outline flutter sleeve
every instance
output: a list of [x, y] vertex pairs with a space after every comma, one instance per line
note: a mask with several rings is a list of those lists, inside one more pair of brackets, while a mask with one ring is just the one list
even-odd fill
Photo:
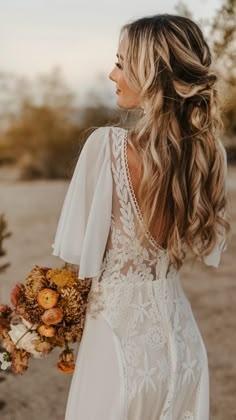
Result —
[[52, 254], [71, 264], [79, 265], [79, 279], [89, 278], [99, 275], [111, 223], [112, 199], [112, 180], [110, 158], [109, 133], [110, 127], [103, 127], [94, 131], [87, 140], [80, 155], [65, 198], [56, 232], [54, 243], [52, 244], [53, 250]]
[[[212, 266], [217, 268], [219, 265], [222, 253], [226, 251], [227, 249], [227, 244], [225, 234], [225, 230], [223, 226], [219, 226], [218, 229], [218, 241], [211, 253], [203, 258], [204, 262], [207, 266]], [[224, 158], [224, 166], [225, 186], [225, 190], [227, 193], [228, 188], [227, 183], [227, 155], [224, 147], [222, 143], [219, 143], [219, 146], [223, 154]], [[221, 217], [223, 218], [227, 218], [227, 213], [225, 210], [221, 211]]]

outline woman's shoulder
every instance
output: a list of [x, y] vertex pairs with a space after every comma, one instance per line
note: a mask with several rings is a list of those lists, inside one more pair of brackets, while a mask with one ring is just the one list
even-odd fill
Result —
[[103, 127], [94, 128], [92, 132], [88, 137], [85, 143], [85, 146], [88, 147], [94, 141], [96, 141], [100, 143], [104, 143], [108, 142], [110, 137], [116, 137], [121, 134], [126, 133], [124, 132], [128, 131], [121, 127], [115, 126], [101, 126]]
[[128, 130], [122, 127], [118, 126], [103, 126], [101, 127], [95, 127], [97, 128], [92, 127], [91, 130], [93, 130], [90, 136], [93, 135], [99, 135], [101, 136], [107, 134], [109, 132], [116, 134], [121, 132], [124, 133], [128, 131]]

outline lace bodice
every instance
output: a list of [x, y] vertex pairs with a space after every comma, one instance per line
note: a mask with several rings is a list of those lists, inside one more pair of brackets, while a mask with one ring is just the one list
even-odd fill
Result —
[[102, 269], [103, 273], [100, 281], [114, 284], [123, 280], [127, 281], [127, 277], [131, 280], [154, 280], [168, 270], [170, 270], [170, 263], [167, 251], [157, 244], [151, 234], [147, 231], [145, 240], [142, 244], [137, 237], [137, 227], [138, 223], [143, 224], [143, 220], [132, 185], [129, 172], [127, 160], [127, 131], [120, 129], [116, 129], [115, 133], [110, 138], [111, 160], [111, 164], [113, 180], [113, 195], [112, 206], [111, 227], [106, 248], [105, 257], [103, 261]]

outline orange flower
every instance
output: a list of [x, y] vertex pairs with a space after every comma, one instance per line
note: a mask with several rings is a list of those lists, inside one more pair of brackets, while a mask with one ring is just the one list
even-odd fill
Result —
[[44, 288], [38, 293], [37, 298], [38, 303], [42, 308], [46, 309], [50, 309], [56, 306], [59, 296], [56, 292], [49, 288]]
[[56, 333], [56, 329], [54, 327], [47, 325], [41, 325], [38, 329], [39, 334], [42, 336], [50, 338], [50, 337], [54, 337]]
[[41, 318], [43, 322], [47, 325], [55, 325], [59, 323], [63, 318], [63, 313], [61, 309], [59, 308], [53, 308], [45, 311]]
[[58, 363], [57, 364], [57, 368], [64, 373], [70, 374], [74, 372], [75, 366], [74, 360], [73, 353], [70, 349], [66, 349], [60, 354]]
[[44, 341], [39, 340], [35, 341], [35, 350], [41, 353], [46, 354], [47, 354], [52, 350], [51, 345], [49, 342], [45, 341]]
[[71, 374], [74, 372], [75, 366], [74, 362], [70, 362], [68, 363], [60, 361], [58, 361], [57, 366], [57, 367], [60, 371], [64, 373]]

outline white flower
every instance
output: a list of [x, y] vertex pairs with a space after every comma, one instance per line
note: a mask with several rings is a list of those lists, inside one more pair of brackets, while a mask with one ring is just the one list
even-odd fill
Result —
[[145, 385], [145, 391], [147, 392], [150, 384], [154, 391], [156, 391], [156, 386], [152, 378], [157, 369], [157, 367], [151, 367], [150, 369], [149, 365], [148, 356], [146, 352], [145, 351], [144, 358], [144, 369], [139, 368], [137, 369], [138, 377], [139, 381], [140, 379], [139, 388], [139, 392], [142, 391], [142, 390]]
[[140, 317], [141, 323], [143, 323], [144, 319], [144, 315], [148, 318], [150, 318], [150, 316], [146, 309], [146, 307], [150, 305], [150, 302], [147, 302], [143, 303], [142, 300], [142, 296], [141, 292], [139, 292], [138, 301], [138, 303], [132, 304], [129, 305], [134, 308], [136, 314], [137, 320], [137, 322]]
[[166, 340], [165, 339], [164, 333], [160, 324], [154, 324], [148, 331], [146, 337], [146, 343], [152, 347], [153, 348], [160, 348], [164, 345]]
[[195, 368], [197, 364], [197, 360], [196, 359], [192, 359], [191, 356], [189, 347], [188, 346], [187, 350], [185, 362], [182, 363], [182, 366], [184, 370], [182, 381], [182, 383], [183, 385], [186, 381], [189, 385], [191, 382], [191, 380], [195, 381], [194, 368]]
[[7, 352], [2, 352], [4, 353], [0, 353], [0, 358], [1, 368], [2, 370], [6, 370], [11, 364], [11, 361], [9, 361], [9, 356]]
[[188, 411], [187, 410], [184, 414], [184, 417], [183, 415], [182, 420], [194, 420], [194, 417], [192, 413]]
[[30, 353], [35, 357], [40, 359], [43, 355], [43, 354], [35, 350], [35, 344], [34, 344], [36, 340], [40, 339], [40, 337], [36, 331], [29, 331], [29, 328], [35, 328], [34, 326], [27, 321], [22, 318], [22, 322], [16, 325], [10, 325], [11, 329], [8, 334], [11, 338], [11, 339], [18, 349], [23, 349]]

